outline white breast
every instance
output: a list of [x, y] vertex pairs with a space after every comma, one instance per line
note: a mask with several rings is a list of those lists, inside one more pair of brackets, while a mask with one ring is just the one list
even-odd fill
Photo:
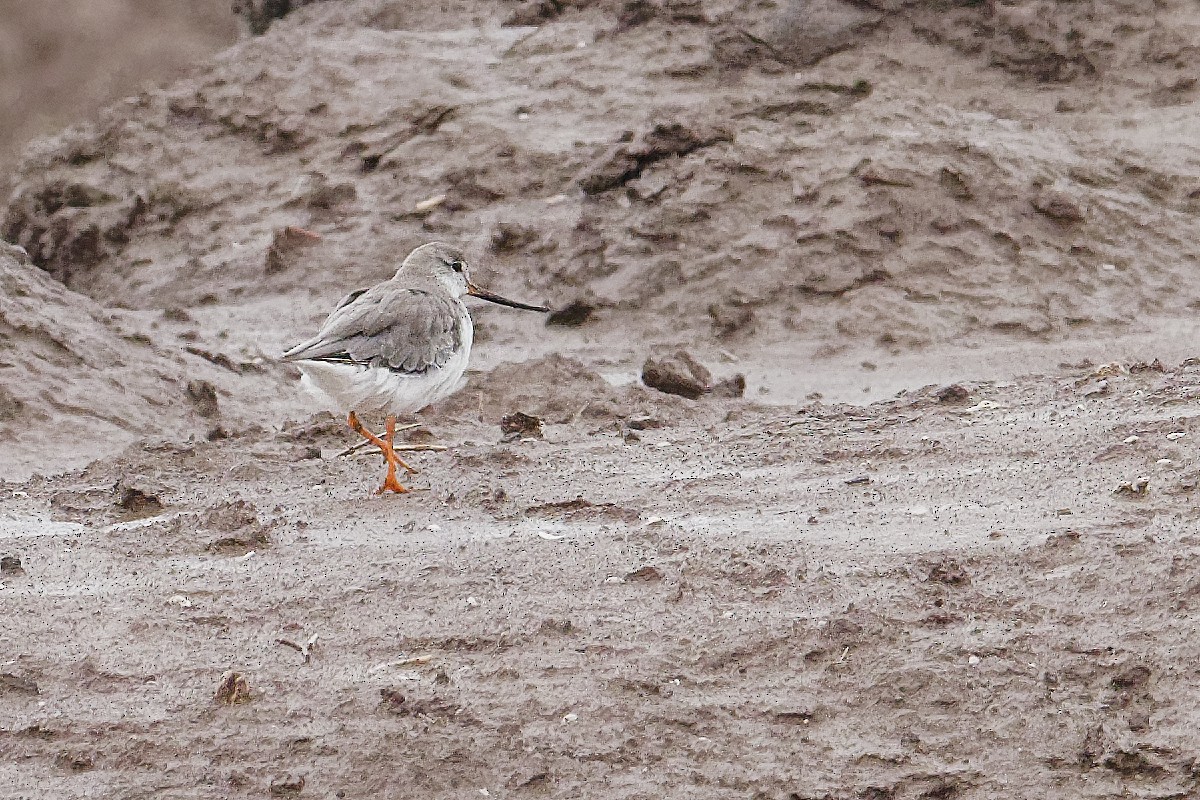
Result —
[[421, 374], [407, 374], [388, 369], [333, 362], [305, 360], [295, 362], [302, 372], [302, 385], [319, 399], [334, 413], [344, 414], [352, 410], [361, 413], [382, 411], [395, 415], [411, 413], [446, 398], [462, 387], [473, 341], [473, 325], [464, 308], [461, 346], [442, 367], [433, 367]]

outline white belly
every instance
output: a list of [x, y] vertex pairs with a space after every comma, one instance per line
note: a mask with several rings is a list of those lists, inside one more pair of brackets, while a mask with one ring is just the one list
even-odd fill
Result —
[[434, 367], [422, 374], [407, 374], [388, 369], [333, 362], [301, 360], [294, 363], [302, 372], [301, 384], [336, 414], [345, 414], [352, 410], [361, 413], [382, 411], [395, 415], [411, 413], [450, 396], [464, 385], [463, 376], [468, 365], [473, 337], [473, 327], [468, 318], [462, 329], [462, 347], [441, 367]]

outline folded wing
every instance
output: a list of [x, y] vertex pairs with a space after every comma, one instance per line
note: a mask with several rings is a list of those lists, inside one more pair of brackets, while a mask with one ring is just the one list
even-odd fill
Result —
[[401, 372], [418, 373], [444, 365], [459, 347], [462, 340], [462, 322], [458, 303], [447, 295], [385, 284], [345, 298], [331, 314], [314, 337], [287, 351], [283, 356], [286, 361], [313, 360], [349, 362], [378, 367], [385, 366]]

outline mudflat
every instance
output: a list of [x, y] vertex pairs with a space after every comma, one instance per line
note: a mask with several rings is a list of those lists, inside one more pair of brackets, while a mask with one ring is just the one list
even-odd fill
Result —
[[[1198, 788], [1194, 630], [1199, 362], [1193, 362], [1197, 303], [1196, 11], [1187, 3], [1001, 4], [596, 2], [431, 4], [353, 0], [305, 4], [175, 82], [106, 107], [93, 119], [25, 149], [0, 220], [0, 277], [0, 789], [8, 797], [594, 797], [917, 798], [1187, 796]], [[547, 321], [481, 306], [467, 388], [416, 417], [407, 441], [449, 448], [412, 454], [415, 493], [378, 499], [379, 454], [339, 455], [355, 438], [304, 394], [279, 353], [313, 331], [340, 296], [391, 276], [404, 252], [436, 239], [466, 248], [484, 286], [557, 309]], [[670, 395], [641, 380], [647, 359], [683, 374]]]

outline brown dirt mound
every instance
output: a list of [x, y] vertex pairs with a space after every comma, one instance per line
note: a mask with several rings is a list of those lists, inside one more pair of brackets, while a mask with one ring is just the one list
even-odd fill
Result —
[[[1086, 4], [1009, 9], [977, 4], [944, 13], [923, 3], [880, 4], [875, 16], [832, 3], [797, 3], [773, 13], [740, 7], [685, 14], [679, 4], [647, 5], [643, 13], [619, 4], [563, 5], [535, 29], [497, 28], [502, 8], [465, 28], [458, 5], [435, 9], [418, 23], [392, 2], [366, 1], [307, 6], [267, 33], [231, 49], [207, 72], [112, 112], [91, 130], [65, 137], [23, 167], [3, 230], [68, 285], [103, 302], [150, 308], [210, 299], [225, 303], [295, 292], [298, 303], [347, 283], [383, 277], [374, 265], [429, 237], [505, 242], [492, 261], [512, 285], [522, 284], [563, 306], [578, 299], [604, 310], [598, 320], [653, 314], [672, 320], [654, 334], [709, 333], [712, 298], [728, 298], [755, 312], [759, 336], [918, 345], [989, 336], [1059, 337], [1136, 325], [1144, 312], [1180, 316], [1200, 293], [1189, 265], [1197, 244], [1188, 224], [1200, 176], [1168, 153], [1113, 147], [1111, 138], [1064, 125], [1048, 133], [1005, 119], [1037, 105], [999, 107], [982, 84], [975, 110], [939, 104], [935, 92], [911, 86], [936, 57], [943, 72], [989, 64], [1053, 85], [1137, 79], [1121, 97], [1149, 109], [1156, 84], [1171, 85], [1184, 59], [1127, 3], [1090, 22]], [[833, 30], [855, 32], [812, 67], [797, 67], [777, 50], [818, 5]], [[283, 267], [267, 257], [276, 232], [290, 223], [320, 231], [323, 244]], [[757, 49], [732, 73], [717, 42], [732, 31]], [[881, 63], [884, 41], [912, 43], [895, 64]], [[1182, 13], [1177, 2], [1157, 13], [1159, 23]], [[370, 84], [354, 78], [370, 62]], [[290, 59], [320, 67], [296, 71]]]

